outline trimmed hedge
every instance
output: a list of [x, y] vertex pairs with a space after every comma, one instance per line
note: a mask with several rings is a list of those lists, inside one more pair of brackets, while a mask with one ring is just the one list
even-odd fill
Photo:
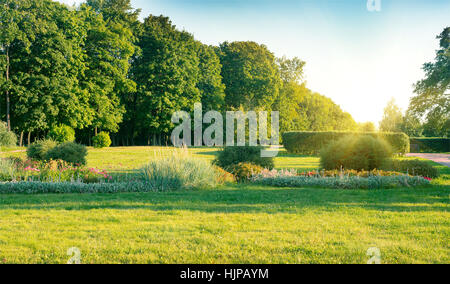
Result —
[[307, 155], [317, 155], [327, 146], [332, 142], [336, 141], [344, 137], [351, 136], [371, 136], [375, 138], [381, 138], [387, 141], [391, 146], [394, 153], [401, 154], [409, 153], [410, 149], [410, 139], [405, 133], [375, 133], [341, 132], [333, 131], [331, 132], [286, 132], [282, 135], [283, 141], [283, 145], [289, 153]]
[[263, 168], [274, 169], [274, 159], [270, 157], [261, 157], [261, 151], [265, 148], [260, 146], [229, 146], [231, 147], [226, 147], [221, 151], [219, 153], [213, 163], [218, 166], [224, 168], [222, 169], [228, 170], [228, 167], [242, 163], [250, 163], [259, 166]]
[[410, 140], [411, 148], [411, 152], [418, 153], [439, 153], [450, 152], [450, 139], [448, 138], [411, 138]]

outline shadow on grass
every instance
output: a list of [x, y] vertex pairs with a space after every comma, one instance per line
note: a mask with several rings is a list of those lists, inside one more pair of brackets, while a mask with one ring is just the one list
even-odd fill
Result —
[[0, 195], [0, 210], [72, 210], [76, 211], [105, 209], [128, 210], [183, 211], [193, 211], [211, 213], [265, 213], [269, 214], [286, 213], [301, 213], [308, 209], [321, 212], [334, 211], [338, 209], [353, 210], [359, 209], [396, 212], [449, 212], [449, 188], [378, 190], [335, 190], [306, 188], [302, 189], [277, 189], [252, 186], [241, 189], [233, 186], [217, 190], [212, 190], [164, 193], [135, 193], [109, 194], [97, 194], [37, 195]]

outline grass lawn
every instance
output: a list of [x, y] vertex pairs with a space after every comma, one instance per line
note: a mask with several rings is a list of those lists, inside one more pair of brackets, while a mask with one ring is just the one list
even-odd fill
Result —
[[[435, 182], [435, 186], [427, 189], [379, 190], [336, 190], [303, 188], [297, 189], [231, 185], [216, 189], [184, 192], [95, 195], [0, 195], [0, 263], [64, 263], [68, 261], [67, 248], [77, 247], [81, 250], [83, 263], [367, 263], [366, 251], [372, 246], [381, 249], [383, 263], [450, 263], [450, 189], [448, 182], [450, 178], [450, 168], [440, 167], [443, 177]], [[169, 151], [151, 146], [100, 150], [90, 150], [88, 165], [101, 168], [134, 170], [144, 164], [155, 155], [164, 155]], [[314, 169], [318, 167], [318, 158], [293, 156], [283, 153], [275, 161], [278, 168]], [[196, 155], [208, 159], [214, 159], [214, 149], [189, 149]], [[1, 156], [20, 155], [24, 153], [8, 153]]]

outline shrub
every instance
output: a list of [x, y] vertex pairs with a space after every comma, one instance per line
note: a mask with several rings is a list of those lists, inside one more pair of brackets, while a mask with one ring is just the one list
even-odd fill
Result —
[[17, 144], [17, 137], [12, 131], [8, 131], [6, 123], [2, 122], [0, 122], [0, 146], [8, 146], [6, 147], [16, 146]]
[[49, 150], [46, 155], [46, 160], [60, 160], [65, 161], [74, 165], [86, 165], [87, 148], [83, 145], [78, 144], [73, 142], [66, 142], [55, 147]]
[[16, 171], [15, 165], [14, 161], [10, 159], [6, 159], [0, 158], [0, 181], [11, 181], [14, 179]]
[[435, 179], [439, 177], [439, 173], [438, 169], [430, 164], [429, 162], [417, 159], [413, 160], [405, 160], [393, 159], [387, 161], [383, 169], [394, 171], [405, 173], [408, 173], [409, 175], [426, 177]]
[[286, 150], [290, 153], [308, 155], [315, 155], [320, 154], [321, 150], [327, 146], [332, 142], [335, 142], [340, 139], [347, 136], [359, 137], [360, 136], [371, 136], [375, 138], [380, 138], [386, 140], [391, 146], [394, 153], [401, 154], [409, 153], [410, 149], [410, 144], [409, 137], [403, 133], [367, 133], [345, 132], [285, 132], [283, 135], [283, 144]]
[[260, 146], [236, 146], [234, 147], [225, 147], [219, 154], [214, 163], [219, 166], [225, 169], [233, 165], [236, 165], [240, 163], [250, 163], [264, 168], [273, 169], [274, 167], [274, 159], [266, 157], [261, 157], [261, 152], [264, 148]]
[[60, 143], [70, 142], [74, 142], [75, 140], [75, 130], [72, 128], [66, 125], [58, 125], [60, 126], [53, 127], [50, 131], [48, 135], [49, 138]]
[[412, 138], [410, 139], [411, 147], [411, 151], [415, 153], [439, 153], [450, 152], [450, 138]]
[[321, 152], [321, 167], [326, 170], [344, 169], [363, 170], [368, 170], [379, 169], [384, 165], [386, 161], [392, 154], [391, 149], [387, 142], [379, 138], [374, 138], [370, 136], [348, 136], [332, 143]]
[[239, 164], [228, 167], [227, 170], [233, 174], [238, 182], [241, 182], [249, 180], [255, 175], [259, 174], [265, 169], [261, 167], [260, 166], [249, 163], [239, 163]]
[[427, 187], [431, 185], [430, 181], [421, 177], [413, 177], [405, 175], [401, 176], [371, 176], [367, 178], [357, 177], [306, 177], [302, 176], [270, 177], [261, 176], [253, 177], [253, 182], [258, 184], [279, 187], [295, 187], [299, 188], [306, 187], [313, 187], [335, 189], [383, 189], [406, 188], [410, 188]]
[[93, 144], [94, 148], [105, 148], [110, 147], [111, 143], [112, 144], [109, 134], [105, 132], [99, 132], [98, 135], [93, 138]]
[[50, 139], [43, 139], [45, 140], [40, 140], [35, 142], [28, 147], [27, 150], [27, 157], [30, 159], [39, 161], [43, 161], [47, 159], [47, 155], [49, 151], [57, 146], [59, 144], [55, 141]]
[[236, 181], [236, 177], [231, 173], [221, 168], [216, 166], [215, 168], [217, 172], [217, 180], [219, 184], [230, 183], [234, 182]]
[[215, 187], [217, 184], [217, 177], [218, 173], [213, 165], [206, 161], [201, 159], [191, 157], [186, 153], [175, 153], [168, 157], [158, 159], [149, 163], [149, 164], [142, 169], [143, 176], [143, 180], [153, 188], [159, 191], [163, 191], [183, 189], [200, 188]]

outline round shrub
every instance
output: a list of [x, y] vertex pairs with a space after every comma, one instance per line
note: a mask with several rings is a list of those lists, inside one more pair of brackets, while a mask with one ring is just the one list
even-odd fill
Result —
[[264, 148], [260, 146], [236, 146], [234, 147], [225, 147], [219, 154], [214, 163], [220, 167], [225, 168], [225, 169], [233, 165], [236, 165], [240, 163], [248, 163], [260, 166], [261, 167], [269, 169], [274, 169], [274, 159], [269, 157], [261, 157], [261, 152]]
[[58, 125], [60, 126], [53, 127], [50, 131], [48, 135], [49, 138], [60, 143], [70, 142], [74, 142], [75, 140], [75, 130], [72, 128], [66, 125]]
[[100, 132], [98, 135], [93, 138], [93, 144], [94, 148], [106, 148], [110, 146], [112, 143], [109, 134], [105, 132]]
[[75, 165], [86, 165], [87, 148], [83, 145], [78, 144], [73, 142], [66, 142], [55, 147], [48, 151], [46, 156], [46, 160], [62, 160]]
[[382, 139], [369, 136], [348, 136], [332, 143], [323, 150], [321, 154], [321, 167], [326, 170], [344, 169], [351, 170], [364, 170], [368, 171], [382, 168], [388, 158], [392, 156], [392, 150], [388, 143]]
[[239, 163], [239, 164], [228, 167], [227, 170], [234, 175], [237, 181], [240, 182], [246, 181], [250, 179], [255, 175], [257, 175], [264, 171], [264, 168], [261, 167], [257, 165], [249, 163]]
[[6, 123], [2, 122], [0, 122], [0, 146], [16, 146], [17, 144], [17, 137], [12, 131], [8, 131]]
[[57, 146], [59, 144], [55, 141], [50, 139], [43, 139], [45, 140], [40, 140], [35, 142], [28, 147], [27, 150], [27, 157], [30, 159], [39, 161], [43, 161], [47, 159], [47, 155], [49, 151]]

